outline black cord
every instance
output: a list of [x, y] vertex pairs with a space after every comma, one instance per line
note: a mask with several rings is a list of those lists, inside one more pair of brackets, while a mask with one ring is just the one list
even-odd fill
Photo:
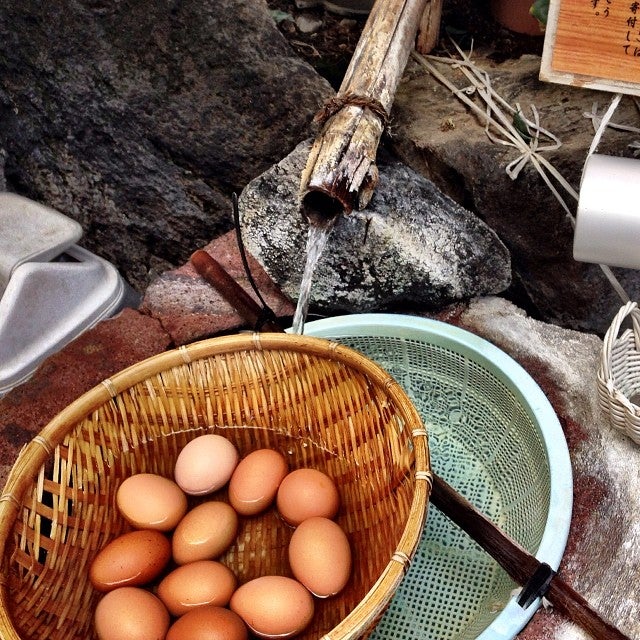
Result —
[[277, 324], [277, 318], [273, 310], [269, 307], [261, 294], [253, 277], [250, 268], [242, 236], [241, 229], [239, 212], [238, 197], [235, 191], [232, 195], [233, 215], [237, 242], [244, 270], [248, 280], [254, 292], [262, 305], [262, 310], [259, 317], [256, 322], [255, 330], [258, 331], [268, 322], [272, 322]]

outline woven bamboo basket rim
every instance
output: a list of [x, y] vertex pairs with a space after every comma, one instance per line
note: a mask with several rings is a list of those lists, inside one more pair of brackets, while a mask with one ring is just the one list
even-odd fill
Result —
[[[372, 628], [386, 609], [407, 570], [418, 546], [425, 523], [432, 481], [427, 431], [417, 410], [400, 385], [380, 366], [357, 351], [333, 341], [309, 336], [274, 333], [247, 333], [206, 339], [152, 356], [128, 367], [108, 378], [83, 394], [57, 414], [21, 451], [11, 469], [0, 499], [0, 548], [3, 570], [5, 566], [5, 549], [27, 488], [31, 486], [40, 469], [81, 419], [131, 387], [166, 370], [209, 357], [237, 352], [281, 350], [316, 356], [340, 362], [364, 375], [386, 391], [409, 427], [414, 459], [414, 492], [405, 526], [396, 548], [379, 577], [359, 603], [322, 640], [350, 640], [360, 637]], [[8, 581], [4, 569], [0, 574], [0, 637], [4, 640], [28, 640], [19, 635], [12, 622], [8, 594]]]
[[[636, 302], [630, 301], [623, 305], [613, 319], [604, 337], [597, 377], [598, 394], [600, 406], [607, 415], [612, 426], [632, 438], [635, 442], [640, 443], [640, 407], [633, 402], [625, 391], [625, 388], [636, 387], [640, 393], [640, 311]], [[632, 326], [621, 332], [623, 322], [629, 317]]]

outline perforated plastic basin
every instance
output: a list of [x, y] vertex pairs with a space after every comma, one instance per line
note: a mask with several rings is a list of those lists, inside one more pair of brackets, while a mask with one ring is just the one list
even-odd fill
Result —
[[[404, 388], [420, 412], [429, 433], [433, 469], [493, 521], [539, 559], [557, 570], [567, 541], [572, 507], [572, 476], [567, 444], [556, 415], [541, 389], [519, 364], [491, 343], [457, 327], [427, 319], [395, 314], [361, 314], [308, 322], [303, 333], [332, 339], [353, 347], [384, 367]], [[514, 591], [517, 587], [491, 557], [431, 505], [418, 552], [392, 603], [373, 633], [372, 640], [508, 640], [519, 634], [539, 605], [539, 600], [525, 610], [516, 603]]]

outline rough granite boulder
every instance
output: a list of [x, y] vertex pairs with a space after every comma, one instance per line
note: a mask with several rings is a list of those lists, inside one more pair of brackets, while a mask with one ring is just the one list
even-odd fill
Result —
[[179, 3], [87, 0], [41, 2], [37, 0], [4, 0], [0, 5], [0, 146], [5, 149], [4, 168], [6, 188], [55, 208], [81, 223], [85, 232], [81, 245], [114, 263], [131, 284], [142, 292], [154, 274], [183, 263], [194, 249], [232, 227], [229, 196], [287, 154], [307, 133], [314, 112], [334, 91], [309, 65], [296, 56], [273, 22], [266, 3], [231, 0], [184, 1]]
[[[511, 145], [495, 143], [485, 133], [485, 122], [420, 64], [412, 60], [407, 68], [394, 102], [392, 146], [401, 160], [430, 179], [457, 202], [479, 216], [495, 231], [511, 252], [514, 284], [510, 293], [531, 315], [565, 327], [604, 334], [622, 302], [598, 266], [575, 261], [572, 254], [573, 228], [568, 215], [530, 162], [526, 163], [514, 180], [505, 171], [508, 164], [516, 160], [522, 151]], [[611, 94], [539, 81], [540, 57], [531, 55], [498, 63], [491, 59], [491, 51], [474, 49], [473, 60], [477, 68], [488, 77], [494, 91], [513, 107], [518, 104], [524, 117], [534, 120], [533, 105], [537, 110], [541, 126], [557, 136], [562, 145], [556, 147], [551, 139], [542, 136], [539, 143], [540, 157], [552, 164], [576, 192], [579, 188], [582, 168], [594, 136], [594, 124], [589, 114], [596, 110], [596, 125], [609, 104]], [[628, 145], [639, 138], [636, 133], [608, 128], [596, 152], [604, 154], [632, 156], [633, 151]], [[637, 107], [630, 96], [621, 102], [612, 119], [614, 123], [638, 127]], [[631, 299], [640, 298], [640, 272], [628, 269], [613, 269]], [[470, 83], [460, 69], [448, 64], [437, 64], [437, 70], [458, 88], [470, 87]], [[576, 215], [577, 203], [549, 173], [551, 182], [563, 197], [572, 216]], [[484, 108], [477, 91], [461, 94]], [[505, 109], [507, 121], [514, 116]], [[492, 129], [495, 138], [500, 136]]]
[[[380, 164], [380, 180], [368, 208], [337, 219], [314, 273], [311, 294], [311, 310], [322, 313], [360, 312], [408, 307], [415, 309], [437, 309], [449, 303], [477, 296], [502, 292], [509, 286], [511, 274], [509, 252], [495, 234], [477, 217], [464, 209], [443, 193], [431, 182], [401, 163]], [[298, 299], [305, 261], [309, 225], [300, 213], [299, 196], [300, 175], [308, 155], [311, 141], [304, 141], [286, 158], [250, 183], [241, 194], [240, 203], [241, 226], [247, 248], [281, 289], [292, 299]]]

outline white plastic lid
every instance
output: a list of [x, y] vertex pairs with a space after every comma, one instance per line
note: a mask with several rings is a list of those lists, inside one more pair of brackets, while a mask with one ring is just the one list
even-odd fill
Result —
[[125, 306], [128, 287], [113, 265], [75, 244], [66, 250], [60, 260], [49, 262], [27, 262], [16, 267], [0, 302], [0, 397], [29, 377], [43, 360], [102, 319], [112, 315]]
[[15, 268], [26, 262], [46, 262], [59, 255], [68, 247], [77, 242], [82, 236], [82, 228], [80, 224], [55, 210], [24, 197], [8, 192], [0, 192], [0, 296], [2, 295]]

